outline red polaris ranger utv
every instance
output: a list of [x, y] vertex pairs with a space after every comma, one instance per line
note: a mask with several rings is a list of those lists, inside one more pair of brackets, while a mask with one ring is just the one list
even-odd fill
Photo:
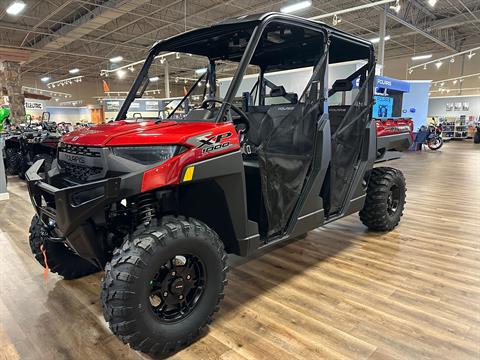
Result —
[[[375, 64], [373, 44], [323, 24], [284, 14], [271, 13], [237, 18], [209, 27], [195, 30], [155, 43], [119, 112], [115, 122], [77, 131], [63, 137], [52, 169], [46, 174], [38, 175], [42, 160], [35, 163], [27, 172], [29, 193], [37, 214], [33, 219], [30, 231], [31, 248], [38, 261], [44, 266], [43, 248], [51, 270], [69, 280], [105, 269], [102, 293], [103, 313], [112, 331], [132, 348], [151, 354], [165, 354], [190, 344], [210, 322], [223, 297], [227, 271], [227, 252], [246, 256], [356, 212], [366, 226], [375, 231], [390, 231], [399, 223], [404, 207], [406, 187], [402, 173], [392, 168], [373, 167], [378, 153], [375, 124], [371, 116]], [[143, 119], [127, 120], [139, 107], [130, 108], [135, 99], [141, 98], [163, 70], [162, 55], [173, 51], [192, 69], [206, 68], [184, 98], [166, 119], [155, 118], [155, 114], [142, 113]], [[409, 136], [397, 138], [395, 134], [383, 148], [403, 150], [410, 145]], [[234, 77], [216, 81], [219, 74]]]

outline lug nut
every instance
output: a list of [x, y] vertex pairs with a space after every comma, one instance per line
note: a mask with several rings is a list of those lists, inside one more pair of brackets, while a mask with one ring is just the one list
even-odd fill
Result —
[[168, 296], [168, 292], [165, 291], [163, 294], [164, 297], [167, 297]]

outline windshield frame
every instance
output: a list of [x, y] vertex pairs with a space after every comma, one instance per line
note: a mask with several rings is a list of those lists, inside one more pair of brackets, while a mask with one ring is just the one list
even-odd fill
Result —
[[125, 119], [129, 108], [132, 102], [136, 99], [138, 90], [147, 76], [150, 68], [154, 60], [161, 52], [184, 51], [182, 49], [186, 44], [195, 42], [208, 36], [212, 36], [220, 32], [227, 27], [238, 27], [239, 29], [252, 26], [252, 33], [239, 62], [231, 83], [222, 102], [220, 110], [216, 116], [215, 122], [219, 122], [223, 119], [227, 119], [225, 115], [231, 106], [231, 103], [239, 87], [265, 30], [268, 25], [273, 22], [277, 22], [299, 26], [323, 33], [324, 37], [324, 49], [318, 51], [325, 51], [327, 42], [333, 34], [341, 36], [344, 40], [373, 48], [372, 44], [364, 40], [331, 28], [327, 24], [313, 22], [309, 20], [277, 13], [267, 14], [260, 19], [215, 25], [214, 26], [190, 31], [181, 35], [166, 39], [158, 42], [152, 47], [116, 118], [117, 121]]

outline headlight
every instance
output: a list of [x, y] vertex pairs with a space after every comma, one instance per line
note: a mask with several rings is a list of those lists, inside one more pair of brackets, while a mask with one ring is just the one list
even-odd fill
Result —
[[172, 145], [165, 146], [143, 146], [121, 147], [113, 147], [112, 151], [114, 155], [145, 165], [149, 165], [157, 163], [163, 162], [176, 155], [181, 152], [182, 146]]

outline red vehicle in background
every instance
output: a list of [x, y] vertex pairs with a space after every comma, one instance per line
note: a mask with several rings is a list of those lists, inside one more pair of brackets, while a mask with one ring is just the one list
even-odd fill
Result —
[[[403, 149], [413, 142], [413, 121], [408, 118], [383, 118], [381, 119], [375, 119], [376, 124], [377, 144], [377, 161], [383, 161], [398, 157], [400, 156], [399, 150]], [[386, 155], [387, 151], [389, 154], [388, 159]]]

